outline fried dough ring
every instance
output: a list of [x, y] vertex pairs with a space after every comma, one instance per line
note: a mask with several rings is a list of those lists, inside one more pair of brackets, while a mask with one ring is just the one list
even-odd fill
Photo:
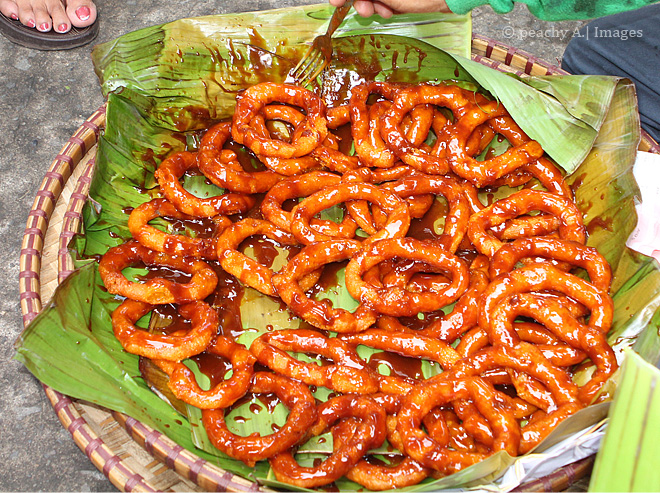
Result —
[[461, 358], [454, 348], [442, 341], [422, 335], [406, 333], [394, 333], [384, 330], [371, 329], [357, 334], [344, 334], [337, 337], [352, 346], [363, 345], [376, 349], [393, 352], [403, 356], [425, 359], [440, 363], [443, 369], [448, 370]]
[[348, 104], [342, 104], [344, 105], [333, 107], [326, 107], [326, 113], [327, 127], [330, 129], [336, 129], [339, 127], [350, 123], [350, 110]]
[[[568, 367], [581, 363], [587, 356], [585, 352], [563, 342], [549, 331], [539, 324], [528, 322], [515, 322], [513, 326], [519, 338], [524, 341], [535, 344], [546, 358], [554, 365], [560, 367]], [[456, 349], [461, 357], [468, 357], [489, 345], [490, 341], [487, 333], [477, 326], [463, 335]]]
[[230, 138], [231, 122], [221, 122], [210, 128], [203, 137], [198, 152], [198, 168], [216, 186], [235, 192], [246, 194], [264, 193], [285, 177], [271, 170], [248, 172], [241, 165], [236, 154], [232, 151], [222, 149], [225, 143]]
[[415, 175], [399, 179], [391, 184], [390, 190], [402, 198], [429, 194], [441, 195], [447, 200], [449, 211], [445, 219], [444, 231], [442, 236], [438, 241], [445, 249], [452, 253], [456, 252], [466, 233], [470, 212], [469, 205], [463, 187], [455, 180], [449, 177], [422, 175]]
[[577, 401], [562, 406], [557, 410], [547, 414], [540, 412], [542, 417], [537, 419], [521, 428], [522, 436], [518, 454], [525, 454], [531, 451], [537, 445], [561, 422], [585, 407], [581, 402]]
[[512, 321], [519, 316], [533, 318], [542, 324], [563, 341], [585, 352], [596, 366], [596, 370], [588, 382], [579, 389], [579, 399], [586, 404], [590, 403], [606, 381], [618, 367], [614, 352], [608, 343], [604, 333], [595, 328], [585, 325], [574, 318], [569, 311], [556, 300], [527, 293], [522, 293], [514, 295], [498, 305], [496, 315], [493, 321], [493, 332], [497, 334], [507, 332], [507, 338], [517, 341], [518, 337], [514, 330]]
[[179, 211], [190, 216], [199, 217], [212, 217], [220, 214], [229, 215], [245, 212], [253, 206], [255, 202], [254, 198], [244, 194], [228, 193], [213, 197], [205, 198], [199, 198], [184, 189], [179, 180], [187, 170], [198, 166], [197, 155], [189, 152], [178, 152], [162, 161], [155, 173], [155, 175], [163, 194]]
[[308, 245], [318, 242], [332, 240], [336, 238], [318, 232], [311, 228], [310, 221], [318, 213], [328, 208], [346, 201], [362, 199], [377, 204], [388, 217], [386, 224], [375, 234], [364, 240], [363, 244], [366, 245], [379, 239], [402, 237], [406, 235], [410, 222], [410, 215], [406, 203], [394, 194], [367, 183], [349, 182], [329, 186], [309, 196], [292, 209], [291, 231], [299, 242]]
[[456, 86], [421, 84], [416, 86], [400, 90], [396, 95], [393, 103], [383, 118], [381, 124], [381, 134], [397, 157], [407, 164], [427, 174], [444, 175], [449, 171], [449, 165], [447, 159], [430, 152], [421, 147], [413, 145], [403, 132], [401, 125], [405, 116], [416, 106], [430, 104], [449, 108], [456, 116], [462, 112], [462, 108], [469, 103], [465, 91]]
[[356, 153], [364, 165], [381, 168], [389, 168], [394, 165], [396, 157], [387, 147], [379, 134], [374, 133], [379, 130], [378, 120], [387, 107], [377, 102], [369, 109], [367, 105], [367, 100], [371, 94], [376, 94], [392, 102], [398, 91], [404, 86], [382, 82], [372, 81], [361, 84], [352, 89], [349, 107], [352, 127], [351, 128]]
[[511, 379], [520, 397], [537, 407], [541, 407], [548, 411], [552, 411], [558, 407], [577, 400], [578, 390], [566, 372], [550, 363], [535, 345], [520, 341], [515, 347], [503, 346], [490, 346], [466, 358], [461, 359], [452, 369], [452, 374], [447, 377], [482, 376], [487, 373], [500, 369], [507, 369], [512, 370]]
[[[109, 249], [100, 261], [98, 269], [104, 284], [108, 292], [151, 304], [185, 303], [204, 299], [214, 291], [218, 281], [217, 275], [212, 268], [202, 261], [181, 257], [175, 257], [148, 249], [133, 240]], [[193, 278], [187, 283], [179, 283], [161, 278], [155, 278], [142, 283], [130, 282], [121, 272], [124, 268], [140, 262], [150, 266], [165, 266], [191, 274]]]
[[153, 360], [169, 377], [168, 386], [177, 398], [200, 409], [215, 409], [228, 407], [245, 395], [248, 391], [254, 370], [255, 357], [242, 345], [225, 336], [218, 335], [215, 340], [205, 351], [230, 360], [232, 373], [230, 378], [219, 382], [208, 391], [202, 390], [199, 386], [192, 371], [187, 366], [180, 362], [173, 362], [161, 360]]
[[251, 394], [268, 393], [275, 393], [282, 402], [289, 410], [289, 415], [285, 424], [272, 434], [265, 436], [258, 436], [252, 435], [245, 437], [236, 435], [228, 430], [225, 420], [225, 409], [202, 410], [202, 421], [211, 442], [214, 446], [231, 457], [242, 461], [252, 468], [257, 461], [265, 459], [282, 452], [299, 443], [308, 436], [309, 431], [318, 416], [314, 398], [309, 389], [306, 385], [277, 374], [262, 372], [255, 372], [249, 390]]
[[[322, 171], [311, 171], [302, 175], [288, 178], [273, 186], [266, 195], [261, 205], [261, 211], [265, 218], [285, 231], [291, 232], [292, 214], [281, 207], [286, 200], [295, 198], [306, 197], [328, 186], [340, 183], [341, 177], [333, 173]], [[345, 238], [353, 238], [357, 229], [357, 225], [347, 214], [339, 225], [332, 221], [314, 218], [310, 220], [310, 226], [320, 232], [334, 237]]]
[[317, 147], [310, 155], [313, 158], [319, 163], [320, 167], [325, 168], [330, 171], [338, 173], [344, 173], [359, 168], [360, 164], [358, 156], [349, 155], [339, 149], [342, 138], [339, 136], [329, 132], [322, 144]]
[[[147, 248], [174, 256], [193, 257], [207, 259], [217, 259], [216, 238], [194, 238], [184, 235], [166, 233], [148, 224], [152, 220], [158, 217], [168, 217], [181, 220], [193, 219], [192, 217], [182, 213], [171, 203], [164, 199], [154, 199], [138, 206], [131, 212], [128, 222], [128, 227], [134, 239]], [[216, 216], [213, 220], [217, 229], [222, 230], [232, 223], [226, 216]]]
[[[445, 370], [449, 370], [460, 358], [457, 352], [450, 346], [442, 341], [421, 335], [409, 333], [393, 333], [389, 331], [376, 329], [371, 329], [357, 334], [348, 334], [338, 336], [352, 346], [363, 345], [376, 349], [395, 353], [406, 357], [410, 357], [438, 362]], [[398, 377], [398, 376], [378, 374], [379, 388], [381, 392], [392, 394], [406, 394], [416, 382], [414, 379]]]
[[[373, 208], [373, 215], [367, 200], [352, 200], [345, 204], [346, 208], [351, 216], [364, 232], [372, 236], [386, 223], [387, 218], [376, 204]], [[373, 184], [378, 184], [382, 181], [376, 178], [379, 174], [383, 176], [387, 182], [390, 178], [395, 179], [405, 175], [417, 173], [415, 169], [405, 166], [391, 168], [392, 172], [391, 176], [366, 168], [361, 168], [344, 173], [341, 179], [342, 182], [365, 182]], [[435, 198], [431, 193], [422, 195], [411, 195], [407, 197], [399, 196], [407, 201], [410, 218], [420, 218], [429, 210]], [[378, 185], [383, 189], [392, 191], [393, 182], [388, 182]]]
[[[467, 266], [455, 256], [432, 244], [406, 237], [383, 240], [369, 244], [351, 258], [345, 270], [346, 286], [352, 296], [380, 313], [393, 316], [414, 316], [421, 312], [435, 311], [451, 303], [464, 293], [468, 286], [469, 278]], [[400, 287], [395, 286], [388, 288], [376, 286], [363, 280], [362, 276], [373, 267], [384, 260], [396, 257], [413, 259], [428, 265], [432, 270], [450, 274], [451, 283], [437, 291], [414, 293]]]
[[[267, 126], [267, 121], [277, 120], [288, 123], [295, 128], [305, 120], [305, 115], [298, 110], [290, 106], [280, 105], [268, 105], [262, 107], [260, 111], [255, 115], [249, 125], [264, 138], [273, 138]], [[312, 154], [294, 158], [269, 157], [257, 154], [257, 158], [269, 169], [281, 175], [290, 176], [302, 173], [308, 170], [320, 167], [319, 163]]]
[[467, 290], [458, 299], [451, 312], [435, 320], [421, 331], [424, 335], [437, 338], [450, 343], [454, 341], [469, 329], [478, 324], [478, 307], [481, 296], [489, 283], [488, 267], [489, 265], [487, 257], [480, 255], [471, 263], [469, 270], [469, 284]]
[[112, 325], [114, 334], [127, 352], [148, 358], [175, 361], [179, 361], [203, 352], [211, 342], [216, 333], [218, 326], [218, 315], [207, 303], [200, 301], [177, 305], [177, 310], [181, 315], [190, 319], [192, 324], [191, 329], [181, 334], [163, 334], [153, 333], [135, 326], [136, 321], [152, 310], [155, 306], [144, 302], [126, 299], [112, 312]]
[[[573, 193], [565, 181], [559, 169], [548, 159], [544, 157], [540, 157], [539, 159], [524, 166], [523, 169], [538, 179], [539, 181], [549, 192], [569, 198], [573, 198]], [[503, 136], [514, 146], [519, 146], [531, 140], [514, 121], [509, 115], [489, 119], [487, 125], [497, 133]]]
[[[379, 491], [405, 487], [417, 484], [430, 475], [430, 470], [410, 457], [404, 456], [400, 463], [393, 465], [382, 465], [363, 459], [359, 460], [352, 468], [345, 473], [346, 478], [359, 484], [372, 491]], [[333, 440], [333, 448], [336, 450], [343, 446], [352, 433], [355, 433], [355, 423], [351, 421], [345, 421], [332, 428]]]
[[339, 420], [350, 417], [359, 420], [351, 437], [343, 441], [333, 452], [330, 456], [317, 466], [311, 467], [300, 467], [290, 451], [280, 453], [270, 458], [269, 462], [277, 479], [296, 486], [310, 488], [326, 485], [338, 479], [348, 472], [370, 449], [380, 446], [384, 441], [386, 434], [386, 416], [384, 410], [369, 397], [346, 395], [333, 398], [318, 407], [319, 419], [311, 430], [311, 435], [317, 435], [326, 431], [330, 425]]
[[[368, 369], [356, 352], [344, 341], [338, 338], [329, 338], [316, 331], [304, 329], [274, 331], [263, 334], [254, 340], [250, 349], [260, 363], [278, 373], [317, 387], [325, 387], [343, 393], [369, 394], [378, 391], [378, 382], [374, 373]], [[335, 364], [320, 366], [314, 363], [305, 363], [289, 355], [286, 351], [317, 354], [335, 362]]]
[[478, 377], [464, 378], [449, 380], [441, 374], [417, 385], [405, 396], [397, 416], [397, 430], [400, 435], [406, 453], [423, 465], [446, 474], [450, 474], [484, 459], [491, 454], [474, 453], [449, 449], [431, 437], [421, 429], [422, 420], [434, 407], [464, 399], [471, 399], [479, 411], [486, 419], [491, 428], [494, 438], [492, 452], [504, 450], [513, 456], [517, 456], [520, 438], [520, 429], [512, 414], [504, 408], [496, 404], [494, 397], [495, 389], [484, 380]]
[[[539, 406], [547, 410], [549, 415], [564, 413], [566, 408], [573, 408], [577, 398], [578, 391], [568, 375], [548, 362], [534, 345], [522, 342], [517, 347], [491, 346], [459, 361], [450, 372], [445, 373], [443, 378], [452, 379], [476, 376], [491, 379], [494, 371], [511, 371], [511, 379], [496, 383], [513, 383], [520, 396], [512, 399], [505, 394], [498, 394], [494, 397], [504, 406], [512, 411], [517, 419], [527, 416]], [[454, 409], [463, 422], [463, 426], [480, 442], [490, 447], [493, 443], [493, 435], [488, 424], [478, 412], [471, 401], [462, 400], [454, 403]]]
[[595, 248], [571, 241], [565, 241], [553, 238], [524, 238], [503, 245], [495, 254], [491, 260], [490, 271], [490, 277], [494, 278], [503, 273], [510, 272], [521, 259], [532, 257], [541, 257], [551, 260], [571, 264], [586, 270], [589, 275], [590, 283], [607, 294], [611, 283], [611, 269], [608, 262]]
[[[288, 158], [300, 157], [309, 154], [324, 141], [327, 135], [326, 114], [326, 107], [322, 100], [312, 92], [299, 86], [266, 82], [249, 87], [238, 96], [231, 129], [232, 137], [235, 141], [248, 147], [256, 154], [269, 157]], [[264, 106], [276, 102], [297, 106], [304, 109], [306, 117], [296, 128], [290, 142], [275, 140], [263, 136], [250, 126], [251, 121]]]
[[549, 236], [555, 234], [558, 229], [561, 225], [561, 219], [551, 214], [545, 214], [541, 213], [533, 216], [523, 216], [510, 219], [492, 228], [492, 232], [496, 238], [502, 241], [519, 239], [529, 237]]
[[482, 210], [471, 216], [468, 225], [468, 236], [479, 252], [491, 257], [503, 246], [503, 242], [499, 240], [492, 234], [488, 233], [488, 229], [501, 225], [506, 221], [535, 210], [551, 214], [561, 219], [558, 231], [560, 239], [573, 241], [584, 244], [586, 239], [586, 231], [582, 219], [582, 214], [573, 202], [565, 198], [550, 193], [530, 190], [521, 190], [506, 198], [497, 201]]
[[[257, 219], [247, 218], [234, 224], [225, 230], [217, 239], [217, 255], [223, 269], [237, 278], [243, 283], [269, 296], [278, 296], [272, 283], [273, 273], [271, 269], [246, 256], [237, 250], [242, 241], [252, 235], [263, 235], [283, 245], [294, 246], [298, 244], [292, 235], [267, 221]], [[320, 274], [319, 271], [312, 281], [311, 276], [302, 282], [307, 289], [317, 281]]]
[[341, 308], [332, 308], [327, 301], [316, 301], [306, 296], [298, 283], [304, 276], [328, 263], [346, 260], [360, 250], [361, 246], [356, 240], [336, 240], [313, 244], [304, 248], [283, 267], [279, 273], [273, 276], [272, 281], [277, 293], [293, 312], [315, 327], [340, 333], [353, 332], [358, 332], [368, 329], [376, 320], [377, 314], [371, 309], [361, 303], [353, 314]]
[[454, 128], [447, 143], [447, 157], [452, 171], [461, 177], [467, 179], [480, 188], [492, 184], [497, 180], [508, 174], [537, 160], [543, 156], [543, 150], [539, 143], [531, 140], [508, 149], [502, 154], [483, 161], [478, 161], [469, 155], [466, 148], [469, 137], [475, 129], [490, 119], [506, 114], [506, 110], [496, 101], [490, 101], [479, 105], [473, 104], [454, 124]]
[[491, 341], [495, 341], [499, 344], [514, 345], [507, 331], [495, 331], [493, 313], [496, 307], [511, 296], [520, 293], [544, 291], [548, 290], [558, 292], [577, 300], [591, 311], [588, 325], [605, 334], [609, 331], [613, 317], [613, 304], [611, 298], [605, 293], [588, 282], [571, 274], [566, 273], [547, 263], [539, 263], [524, 267], [501, 275], [489, 285], [484, 294], [480, 305], [479, 326], [489, 334]]

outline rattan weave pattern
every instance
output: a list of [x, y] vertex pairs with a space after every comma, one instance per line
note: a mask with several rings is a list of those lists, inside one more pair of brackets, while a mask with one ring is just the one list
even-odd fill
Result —
[[[44, 385], [46, 394], [64, 427], [70, 432], [75, 442], [120, 491], [260, 491], [259, 485], [228, 472], [194, 455], [164, 435], [132, 418], [71, 399]], [[19, 280], [20, 296], [24, 325], [28, 325], [42, 309], [42, 300], [48, 300], [57, 284], [72, 272], [73, 266], [68, 250], [69, 241], [80, 230], [82, 206], [86, 200], [94, 164], [95, 146], [105, 121], [105, 108], [102, 107], [86, 120], [62, 148], [44, 178], [29, 214], [21, 251]], [[566, 74], [562, 70], [524, 52], [475, 34], [473, 40], [472, 59], [498, 70], [523, 75], [543, 75]], [[521, 485], [517, 491], [561, 491], [591, 471], [594, 458], [588, 458], [560, 469], [546, 478]], [[640, 149], [660, 153], [660, 147], [645, 134]]]
[[105, 120], [105, 108], [102, 107], [89, 117], [67, 142], [55, 159], [41, 184], [29, 215], [21, 249], [19, 281], [20, 297], [24, 325], [28, 324], [38, 314], [42, 307], [40, 294], [41, 286], [40, 276], [45, 237], [57, 202], [62, 198], [62, 193], [65, 186], [79, 162], [87, 155], [88, 151], [96, 144], [101, 126]]

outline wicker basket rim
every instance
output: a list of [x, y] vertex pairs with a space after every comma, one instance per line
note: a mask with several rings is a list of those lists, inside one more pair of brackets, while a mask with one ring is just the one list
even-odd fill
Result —
[[[67, 142], [55, 158], [41, 184], [28, 217], [20, 255], [19, 290], [24, 327], [28, 325], [42, 309], [40, 290], [41, 254], [53, 210], [61, 196], [62, 190], [76, 167], [96, 144], [105, 121], [105, 106], [102, 106], [87, 119]], [[166, 436], [134, 419], [112, 411], [113, 416], [146, 451], [195, 483], [220, 491], [261, 491], [259, 485], [221, 469], [187, 451]], [[71, 434], [75, 442], [91, 460], [112, 482], [120, 491], [157, 491], [140, 475], [133, 471], [123, 458], [113, 452], [93, 430], [77, 410], [72, 399], [44, 385], [45, 393], [63, 425]], [[565, 71], [524, 51], [479, 35], [473, 35], [472, 59], [501, 71], [513, 72], [519, 75], [566, 75]], [[58, 279], [60, 283], [73, 270], [66, 246], [80, 224], [82, 204], [86, 201], [89, 182], [94, 163], [92, 158], [88, 164], [88, 168], [80, 175], [64, 216], [58, 247]], [[593, 463], [593, 456], [564, 467], [547, 477], [521, 485], [516, 491], [559, 491], [588, 473]], [[643, 131], [641, 149], [660, 154], [660, 146]]]

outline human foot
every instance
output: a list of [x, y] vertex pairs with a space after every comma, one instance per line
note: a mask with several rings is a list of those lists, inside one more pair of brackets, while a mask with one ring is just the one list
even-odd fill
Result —
[[83, 28], [92, 24], [96, 21], [97, 13], [94, 3], [90, 0], [0, 0], [0, 12], [7, 17], [19, 21], [24, 25], [36, 29], [41, 32], [48, 32], [52, 30], [58, 33], [67, 33], [72, 27]]

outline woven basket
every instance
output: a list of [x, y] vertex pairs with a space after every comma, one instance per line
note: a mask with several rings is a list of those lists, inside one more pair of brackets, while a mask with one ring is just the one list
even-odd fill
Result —
[[[94, 464], [120, 491], [263, 491], [257, 484], [225, 471], [187, 451], [166, 436], [128, 416], [69, 398], [44, 385], [45, 392], [64, 427], [70, 432], [75, 442]], [[73, 267], [67, 245], [80, 226], [82, 207], [87, 198], [99, 134], [105, 122], [105, 108], [102, 107], [89, 117], [68, 141], [56, 157], [37, 192], [35, 201], [29, 215], [21, 249], [19, 283], [24, 326], [32, 321], [42, 308], [42, 300], [48, 300], [59, 283], [71, 273]], [[528, 54], [490, 39], [474, 35], [471, 55], [474, 60], [498, 70], [519, 74], [544, 75], [567, 74], [562, 70]], [[590, 472], [595, 458], [589, 457], [562, 468], [542, 479], [521, 485], [516, 491], [562, 491]], [[660, 147], [644, 132], [639, 150], [660, 153]]]

